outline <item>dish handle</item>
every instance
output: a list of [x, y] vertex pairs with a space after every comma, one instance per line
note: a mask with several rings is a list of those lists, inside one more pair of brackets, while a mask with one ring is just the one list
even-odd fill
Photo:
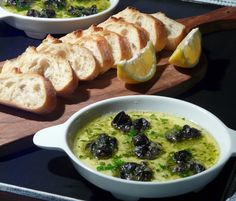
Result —
[[61, 125], [58, 125], [46, 128], [39, 131], [35, 134], [33, 138], [33, 142], [36, 146], [47, 149], [52, 150], [63, 150], [64, 145], [65, 143], [64, 139], [65, 135], [65, 129], [63, 124], [59, 124]]
[[236, 155], [236, 130], [235, 130], [228, 128], [229, 134], [230, 134], [231, 142], [231, 152], [233, 157], [235, 157]]
[[4, 20], [2, 19], [10, 17], [9, 13], [5, 11], [0, 7], [0, 20]]

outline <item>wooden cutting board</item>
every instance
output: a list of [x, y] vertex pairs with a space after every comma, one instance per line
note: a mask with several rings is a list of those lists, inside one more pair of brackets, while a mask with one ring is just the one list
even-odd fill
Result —
[[[200, 61], [196, 67], [192, 69], [188, 69], [178, 68], [168, 64], [167, 61], [170, 54], [169, 52], [163, 52], [158, 55], [158, 71], [155, 77], [149, 82], [136, 85], [126, 85], [117, 79], [115, 69], [111, 70], [103, 75], [92, 81], [88, 82], [80, 82], [78, 88], [71, 96], [66, 99], [59, 98], [57, 108], [55, 112], [46, 116], [40, 116], [5, 106], [0, 105], [0, 145], [6, 144], [33, 134], [43, 128], [61, 123], [65, 121], [75, 112], [86, 105], [105, 99], [118, 96], [142, 94], [154, 94], [174, 96], [185, 91], [201, 80], [205, 74], [207, 66], [207, 60], [204, 54], [201, 55]], [[187, 26], [187, 29], [190, 30], [198, 25], [203, 33], [207, 33], [215, 31], [236, 28], [236, 8], [229, 7], [225, 7], [203, 15], [186, 18], [178, 20]], [[0, 62], [0, 67], [2, 66], [4, 62]]]

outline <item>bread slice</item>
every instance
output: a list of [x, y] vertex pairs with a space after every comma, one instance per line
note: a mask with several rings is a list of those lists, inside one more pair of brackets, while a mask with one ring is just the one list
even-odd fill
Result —
[[77, 29], [79, 30], [73, 31], [59, 38], [59, 40], [60, 40], [65, 43], [73, 44], [77, 44], [80, 39], [83, 35], [83, 30]]
[[46, 114], [51, 112], [55, 109], [57, 100], [56, 95], [54, 88], [51, 83], [51, 82], [44, 78], [44, 77], [37, 74], [23, 74], [9, 73], [7, 74], [0, 74], [0, 104], [2, 104], [18, 108], [35, 113], [42, 114]]
[[146, 33], [146, 31], [139, 26], [136, 25], [132, 23], [127, 22], [121, 18], [110, 17], [109, 19], [108, 19], [104, 22], [98, 25], [98, 26], [103, 28], [107, 30], [115, 32], [127, 38], [127, 40], [129, 43], [131, 49], [132, 55], [134, 55], [140, 52], [140, 50], [146, 46], [148, 39]]
[[114, 31], [105, 30], [101, 27], [95, 26], [97, 25], [92, 25], [87, 29], [83, 31], [83, 34], [86, 35], [97, 34], [103, 36], [107, 41], [111, 48], [113, 59], [114, 57], [114, 65], [116, 65], [123, 60], [126, 60], [132, 57], [132, 55], [131, 50], [126, 38], [117, 33], [113, 32]]
[[68, 34], [63, 37], [59, 38], [62, 42], [67, 43], [79, 45], [84, 47], [88, 49], [92, 52], [98, 63], [100, 68], [100, 74], [104, 73], [105, 72], [111, 68], [114, 64], [114, 60], [111, 52], [111, 48], [105, 38], [97, 34], [85, 35], [83, 35], [83, 30], [78, 30]]
[[36, 48], [32, 47], [28, 47], [25, 52], [14, 60], [9, 60], [5, 62], [2, 69], [2, 73], [7, 73], [12, 72], [13, 69], [18, 68], [20, 72], [25, 73], [36, 73], [41, 75], [50, 80], [57, 93], [57, 95], [62, 96], [66, 96], [71, 93], [77, 88], [78, 80], [73, 71], [68, 61], [60, 57], [51, 54], [45, 53], [40, 53], [36, 51]]
[[161, 21], [148, 14], [144, 13], [141, 12], [136, 9], [131, 7], [128, 7], [117, 14], [113, 16], [118, 18], [122, 17], [124, 20], [128, 22], [133, 23], [140, 26], [144, 29], [145, 29], [147, 33], [149, 38], [152, 42], [157, 52], [161, 51], [165, 46], [166, 45], [167, 35], [164, 25]]
[[165, 49], [174, 51], [178, 45], [182, 40], [185, 37], [186, 33], [186, 29], [185, 25], [182, 24], [174, 20], [167, 17], [164, 13], [159, 12], [157, 13], [152, 14], [152, 16], [161, 21], [162, 21], [167, 31], [167, 41]]
[[62, 57], [70, 62], [71, 66], [73, 69], [79, 80], [85, 80], [85, 81], [94, 79], [99, 73], [99, 67], [91, 51], [88, 50], [88, 49], [78, 45], [73, 45], [68, 43], [64, 43], [61, 41], [55, 38], [50, 35], [49, 34], [37, 48], [37, 51], [43, 53], [47, 53]]

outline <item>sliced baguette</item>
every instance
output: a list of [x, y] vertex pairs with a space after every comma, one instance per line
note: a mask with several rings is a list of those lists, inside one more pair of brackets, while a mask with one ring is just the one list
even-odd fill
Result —
[[167, 31], [167, 41], [165, 49], [174, 51], [178, 45], [183, 38], [185, 37], [186, 33], [186, 29], [184, 25], [174, 20], [167, 17], [164, 13], [159, 12], [157, 13], [152, 14], [152, 16], [161, 21], [162, 21]]
[[64, 43], [61, 41], [55, 38], [50, 35], [49, 34], [37, 48], [37, 51], [40, 52], [44, 53], [48, 53], [59, 56], [69, 61], [73, 69], [79, 80], [85, 80], [85, 81], [94, 79], [99, 73], [99, 67], [91, 51], [88, 50], [88, 49], [78, 45], [73, 45], [68, 43]]
[[36, 52], [36, 48], [32, 47], [28, 47], [25, 52], [14, 60], [7, 60], [4, 64], [2, 69], [2, 73], [7, 73], [12, 72], [13, 69], [18, 68], [20, 72], [25, 73], [36, 73], [41, 75], [50, 80], [56, 91], [58, 96], [66, 96], [71, 93], [77, 88], [78, 80], [73, 71], [68, 61], [60, 57], [50, 54]]
[[157, 52], [161, 51], [165, 46], [166, 44], [167, 38], [167, 34], [163, 23], [159, 20], [148, 14], [144, 13], [141, 12], [136, 9], [131, 7], [128, 7], [117, 14], [113, 16], [118, 18], [122, 17], [124, 20], [128, 22], [133, 23], [140, 26], [144, 29], [145, 29], [147, 33], [149, 38], [152, 42]]
[[99, 65], [100, 69], [100, 74], [104, 73], [105, 72], [111, 68], [114, 64], [114, 60], [111, 52], [111, 48], [108, 43], [106, 39], [104, 37], [97, 34], [85, 35], [83, 35], [83, 30], [78, 30], [61, 37], [60, 39], [62, 42], [67, 43], [79, 45], [84, 47], [90, 50], [97, 61]]
[[146, 33], [146, 31], [139, 26], [136, 25], [132, 23], [127, 22], [121, 18], [110, 17], [109, 19], [108, 19], [104, 22], [98, 25], [101, 27], [107, 30], [112, 31], [121, 35], [127, 38], [128, 43], [129, 42], [132, 54], [133, 55], [134, 55], [140, 52], [140, 50], [146, 46], [148, 39]]
[[77, 29], [79, 30], [73, 31], [65, 35], [58, 39], [65, 43], [73, 44], [77, 44], [80, 39], [83, 35], [83, 30]]
[[98, 34], [104, 37], [107, 41], [111, 48], [113, 59], [114, 57], [114, 65], [117, 65], [120, 61], [125, 60], [126, 60], [132, 57], [132, 55], [131, 50], [126, 38], [117, 33], [113, 32], [114, 31], [105, 30], [101, 27], [95, 26], [97, 25], [93, 25], [89, 27], [89, 29], [83, 31], [84, 36], [85, 35]]
[[35, 113], [42, 114], [46, 114], [51, 112], [55, 109], [57, 100], [55, 91], [50, 81], [43, 77], [37, 74], [23, 74], [10, 73], [6, 74], [0, 74], [0, 104], [2, 104], [18, 108]]

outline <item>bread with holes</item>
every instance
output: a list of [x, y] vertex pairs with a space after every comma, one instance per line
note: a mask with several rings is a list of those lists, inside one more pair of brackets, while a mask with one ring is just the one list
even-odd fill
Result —
[[79, 45], [75, 45], [67, 43], [64, 43], [58, 39], [55, 38], [50, 35], [49, 34], [37, 48], [37, 51], [43, 53], [47, 53], [62, 57], [63, 58], [69, 61], [75, 73], [79, 80], [87, 81], [88, 80], [92, 80], [98, 76], [99, 72], [99, 67], [96, 60], [93, 55], [91, 51]]
[[139, 26], [132, 23], [127, 22], [124, 20], [120, 18], [111, 17], [104, 22], [98, 25], [98, 26], [103, 28], [107, 30], [115, 32], [125, 37], [129, 43], [130, 49], [131, 47], [132, 56], [138, 54], [142, 48], [143, 48], [146, 46], [148, 39], [145, 30]]
[[157, 13], [152, 14], [152, 16], [161, 21], [162, 21], [167, 31], [167, 41], [165, 49], [174, 51], [178, 45], [182, 40], [185, 37], [186, 33], [186, 29], [185, 25], [182, 24], [166, 16], [164, 13], [159, 12]]
[[86, 35], [97, 34], [103, 36], [107, 41], [111, 48], [112, 55], [114, 59], [114, 65], [116, 65], [123, 60], [126, 60], [132, 57], [132, 55], [130, 47], [126, 37], [124, 37], [119, 34], [112, 31], [106, 30], [101, 27], [95, 26], [97, 25], [92, 25], [87, 29], [83, 31], [83, 34]]
[[52, 54], [38, 52], [35, 47], [28, 47], [25, 52], [14, 60], [7, 60], [4, 64], [2, 69], [2, 73], [9, 73], [16, 68], [23, 73], [34, 73], [39, 74], [50, 80], [57, 93], [57, 95], [62, 96], [66, 96], [70, 94], [77, 88], [78, 80], [69, 63], [67, 60]]
[[7, 74], [0, 74], [0, 104], [18, 108], [24, 110], [39, 114], [46, 114], [51, 112], [55, 109], [57, 101], [56, 94], [55, 90], [50, 81], [43, 77], [37, 74], [21, 74], [12, 72]]
[[144, 29], [145, 29], [149, 39], [151, 40], [157, 52], [161, 51], [165, 46], [166, 44], [167, 38], [167, 34], [164, 25], [161, 21], [150, 15], [145, 13], [143, 13], [132, 7], [127, 7], [127, 8], [118, 13], [113, 16], [118, 18], [122, 17], [121, 18], [128, 22], [133, 23], [140, 26]]
[[114, 60], [111, 52], [111, 48], [108, 43], [106, 39], [104, 37], [97, 34], [83, 35], [83, 30], [78, 30], [73, 32], [72, 32], [60, 38], [61, 42], [82, 46], [90, 50], [97, 61], [99, 65], [99, 73], [101, 74], [109, 70], [114, 64]]

